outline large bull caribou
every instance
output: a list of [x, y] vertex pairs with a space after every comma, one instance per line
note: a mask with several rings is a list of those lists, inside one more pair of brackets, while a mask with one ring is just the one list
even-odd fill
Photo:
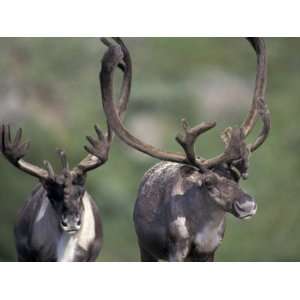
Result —
[[[95, 125], [97, 138], [86, 137], [90, 145], [84, 147], [89, 154], [75, 167], [70, 169], [65, 153], [58, 149], [58, 153], [62, 163], [62, 170], [57, 175], [49, 162], [45, 161], [45, 168], [41, 168], [24, 160], [29, 147], [29, 142], [22, 143], [22, 129], [18, 130], [13, 139], [10, 125], [3, 125], [0, 129], [0, 148], [5, 158], [13, 165], [22, 171], [37, 178], [40, 182], [31, 194], [18, 215], [15, 227], [15, 239], [18, 261], [95, 261], [100, 252], [102, 244], [102, 226], [99, 211], [94, 201], [85, 188], [87, 173], [101, 166], [107, 161], [113, 135], [109, 125], [105, 134]], [[119, 102], [118, 112], [119, 118], [125, 112], [131, 83], [131, 60], [128, 52], [121, 40], [114, 40], [121, 45], [123, 60], [119, 66], [123, 72], [123, 84]]]
[[[228, 212], [240, 219], [250, 218], [256, 213], [257, 207], [255, 200], [239, 186], [239, 179], [247, 177], [250, 154], [254, 152], [266, 141], [270, 128], [270, 114], [265, 101], [265, 95], [267, 75], [267, 60], [264, 40], [260, 38], [247, 38], [257, 56], [257, 72], [253, 99], [251, 108], [245, 120], [241, 126], [227, 128], [221, 136], [225, 146], [224, 152], [214, 158], [208, 159], [195, 156], [194, 145], [198, 137], [214, 127], [216, 122], [204, 122], [194, 127], [190, 127], [186, 121], [182, 121], [183, 129], [183, 134], [178, 134], [176, 140], [183, 149], [184, 154], [166, 152], [143, 142], [129, 132], [122, 123], [118, 115], [118, 111], [113, 100], [113, 81], [115, 68], [124, 60], [122, 50], [119, 45], [110, 44], [102, 62], [101, 80], [103, 107], [109, 124], [119, 138], [131, 147], [162, 161], [145, 173], [140, 185], [134, 211], [134, 220], [142, 261], [156, 261], [160, 260], [175, 261], [213, 261], [215, 252], [220, 245], [224, 235], [225, 227], [225, 216]], [[254, 143], [247, 144], [246, 140], [259, 118], [263, 123], [262, 129]]]

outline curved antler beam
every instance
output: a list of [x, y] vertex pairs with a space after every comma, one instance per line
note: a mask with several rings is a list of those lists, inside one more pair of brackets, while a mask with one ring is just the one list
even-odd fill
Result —
[[256, 77], [255, 86], [252, 104], [251, 108], [246, 119], [242, 125], [242, 128], [246, 138], [253, 129], [257, 119], [259, 116], [263, 124], [263, 127], [259, 135], [254, 143], [250, 147], [250, 151], [253, 152], [257, 149], [264, 143], [268, 136], [271, 127], [270, 114], [265, 100], [265, 96], [267, 83], [267, 59], [265, 41], [261, 38], [249, 37], [247, 39], [252, 46], [256, 53], [257, 57], [257, 70]]
[[163, 160], [167, 160], [175, 162], [183, 163], [187, 163], [188, 161], [183, 155], [171, 153], [172, 152], [164, 152], [159, 149], [148, 144], [142, 142], [131, 134], [123, 125], [117, 112], [118, 112], [113, 100], [113, 76], [115, 69], [118, 65], [123, 59], [123, 52], [119, 46], [110, 46], [102, 59], [102, 66], [100, 74], [101, 87], [103, 104], [103, 108], [108, 120], [109, 124], [112, 128], [118, 137], [124, 141], [130, 146], [153, 157]]

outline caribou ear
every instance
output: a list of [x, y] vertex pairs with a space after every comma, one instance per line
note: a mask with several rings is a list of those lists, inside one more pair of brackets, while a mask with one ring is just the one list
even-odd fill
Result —
[[187, 191], [196, 185], [196, 186], [201, 187], [203, 183], [203, 176], [199, 171], [188, 166], [184, 166], [180, 168], [179, 176], [178, 174], [177, 180], [172, 190], [172, 196], [180, 196], [184, 195]]

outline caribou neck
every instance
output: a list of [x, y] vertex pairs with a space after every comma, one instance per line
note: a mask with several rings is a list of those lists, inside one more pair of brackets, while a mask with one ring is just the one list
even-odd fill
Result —
[[74, 261], [74, 257], [76, 256], [76, 252], [82, 250], [88, 251], [91, 241], [93, 241], [96, 235], [95, 228], [95, 222], [93, 213], [93, 209], [91, 204], [89, 195], [86, 191], [82, 200], [83, 202], [83, 206], [82, 225], [80, 229], [77, 233], [71, 235], [65, 232], [62, 232], [57, 245], [57, 261], [65, 262], [70, 261]]
[[[194, 229], [194, 232], [199, 232], [199, 231], [211, 229], [211, 230], [218, 229], [224, 225], [226, 213], [223, 208], [220, 207], [214, 200], [210, 198], [207, 193], [204, 197], [200, 197], [197, 199], [194, 198], [193, 201], [197, 201], [197, 205], [192, 205], [191, 208], [192, 210], [190, 214], [191, 218], [191, 225]], [[194, 208], [197, 207], [197, 209]]]

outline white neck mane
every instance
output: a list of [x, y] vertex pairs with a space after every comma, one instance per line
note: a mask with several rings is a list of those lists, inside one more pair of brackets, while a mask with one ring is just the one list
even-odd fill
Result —
[[88, 251], [90, 244], [94, 239], [95, 235], [95, 222], [92, 207], [90, 200], [90, 197], [86, 192], [82, 200], [83, 202], [83, 209], [82, 222], [81, 229], [75, 234], [71, 235], [65, 232], [63, 232], [58, 242], [57, 247], [57, 261], [63, 262], [67, 262], [74, 261], [77, 252], [79, 247], [86, 251]]

